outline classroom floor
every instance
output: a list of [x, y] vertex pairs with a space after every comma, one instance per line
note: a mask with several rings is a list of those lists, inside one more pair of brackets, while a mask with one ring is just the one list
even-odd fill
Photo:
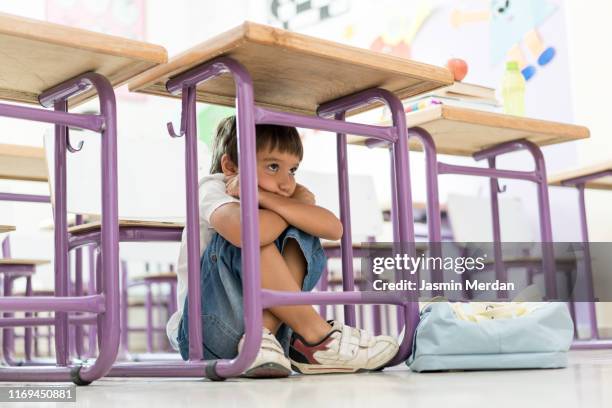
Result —
[[[87, 387], [77, 388], [77, 405], [92, 408], [117, 406], [134, 408], [200, 407], [307, 407], [311, 408], [334, 407], [408, 407], [412, 408], [453, 407], [522, 407], [526, 408], [552, 406], [556, 408], [571, 407], [603, 408], [612, 406], [612, 350], [600, 351], [571, 351], [569, 368], [554, 370], [528, 370], [416, 374], [404, 367], [399, 367], [380, 373], [346, 375], [296, 376], [280, 380], [258, 380], [236, 379], [221, 382], [184, 378], [102, 379]], [[76, 406], [68, 402], [54, 406]], [[23, 403], [23, 407], [32, 407], [30, 403]], [[11, 403], [10, 407], [17, 407], [21, 404]]]

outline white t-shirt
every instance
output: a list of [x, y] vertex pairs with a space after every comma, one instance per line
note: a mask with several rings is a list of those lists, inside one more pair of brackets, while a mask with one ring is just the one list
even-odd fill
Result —
[[[212, 214], [216, 209], [225, 204], [240, 201], [226, 193], [225, 176], [221, 173], [217, 173], [200, 178], [199, 186], [199, 210], [200, 232], [200, 259], [215, 232], [210, 223], [210, 218]], [[166, 330], [170, 343], [175, 350], [179, 350], [178, 343], [178, 330], [183, 311], [184, 304], [187, 293], [188, 272], [187, 267], [187, 256], [186, 227], [183, 232], [177, 267], [177, 278], [178, 282], [177, 287], [178, 310], [170, 318], [167, 324]]]

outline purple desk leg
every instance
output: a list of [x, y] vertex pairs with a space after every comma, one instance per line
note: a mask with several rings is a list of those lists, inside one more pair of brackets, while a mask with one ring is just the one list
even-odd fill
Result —
[[[66, 156], [68, 132], [68, 128], [63, 125], [55, 124], [55, 186], [56, 190], [54, 212], [54, 217], [56, 228], [54, 228], [55, 244], [54, 262], [55, 280], [55, 296], [63, 297], [68, 295], [68, 272], [69, 268], [68, 259], [68, 244], [66, 227], [67, 223], [67, 215]], [[68, 334], [67, 312], [55, 312], [55, 345], [56, 361], [58, 366], [68, 366]], [[56, 111], [67, 112], [67, 102], [61, 99], [54, 103]]]
[[[89, 269], [88, 288], [88, 294], [96, 293], [96, 287], [95, 260], [95, 245], [88, 245], [88, 265]], [[90, 325], [88, 335], [88, 357], [92, 357], [95, 356], [97, 348], [97, 325]]]
[[[588, 181], [612, 175], [612, 170], [599, 172], [573, 179], [563, 181], [561, 185], [574, 185], [578, 191], [579, 208], [581, 235], [583, 245], [584, 267], [584, 283], [587, 293], [583, 294], [591, 300], [588, 304], [588, 320], [590, 328], [590, 338], [583, 340], [576, 339], [572, 345], [572, 349], [608, 349], [612, 348], [612, 339], [600, 339], [598, 328], [595, 305], [594, 281], [593, 280], [587, 218], [585, 196], [585, 186]], [[571, 308], [574, 309], [575, 305], [572, 301]]]
[[[25, 362], [32, 362], [32, 327], [25, 327], [24, 342]], [[26, 279], [26, 286], [25, 295], [29, 297], [33, 295], [32, 284], [32, 276], [27, 276]], [[25, 318], [32, 317], [32, 312], [25, 312]]]
[[[4, 328], [2, 335], [2, 354], [4, 361], [7, 365], [12, 366], [19, 365], [15, 360], [14, 362], [12, 355], [14, 351], [14, 329], [10, 328]], [[13, 277], [7, 274], [3, 274], [3, 296], [8, 297], [12, 295], [12, 283]], [[4, 313], [3, 316], [5, 318], [12, 318], [14, 315], [14, 313]]]
[[[414, 240], [414, 229], [409, 175], [408, 154], [408, 133], [404, 111], [401, 101], [394, 95], [387, 91], [379, 89], [369, 90], [322, 105], [318, 112], [320, 116], [329, 116], [332, 112], [337, 119], [344, 117], [345, 112], [363, 104], [364, 97], [369, 101], [376, 100], [384, 102], [390, 109], [392, 117], [393, 125], [397, 133], [397, 141], [393, 144], [392, 153], [394, 170], [391, 175], [392, 184], [395, 188], [392, 192], [392, 203], [396, 205], [397, 211], [392, 213], [393, 222], [397, 224], [397, 229], [400, 239], [396, 241], [400, 246], [400, 251], [412, 256], [416, 255]], [[404, 321], [407, 330], [397, 356], [389, 365], [399, 364], [409, 356], [412, 345], [412, 333], [418, 321], [418, 302], [415, 294], [409, 294], [404, 305], [405, 309]], [[342, 245], [343, 251], [347, 250], [347, 244], [351, 242], [343, 236]]]
[[[83, 296], [84, 292], [83, 287], [83, 251], [80, 247], [75, 250], [75, 296]], [[83, 326], [79, 324], [74, 326], [75, 334], [75, 344], [76, 354], [79, 359], [84, 356], [84, 352], [83, 345], [84, 345]], [[78, 214], [76, 216], [75, 224], [79, 225], [83, 223], [83, 219], [82, 215]]]
[[[494, 178], [489, 179], [490, 185], [490, 193], [493, 235], [495, 266], [495, 276], [498, 281], [503, 282], [507, 282], [507, 272], [503, 260], [501, 233], [499, 206], [498, 193], [502, 191], [499, 186], [498, 179]], [[508, 299], [508, 293], [505, 289], [498, 291], [498, 297], [501, 299]], [[488, 160], [489, 168], [494, 169], [496, 166], [496, 157], [490, 157]]]
[[[327, 292], [329, 288], [329, 270], [326, 262], [323, 270], [321, 278], [319, 282], [319, 291], [323, 292]], [[327, 305], [320, 305], [319, 308], [319, 313], [322, 317], [323, 319], [327, 319]]]
[[145, 282], [146, 292], [145, 304], [146, 318], [147, 323], [146, 326], [146, 347], [148, 353], [153, 353], [153, 299], [152, 286], [150, 282]]
[[[346, 140], [346, 134], [342, 133], [337, 133], [337, 164], [338, 176], [340, 217], [343, 227], [343, 234], [341, 240], [341, 249], [342, 271], [343, 276], [342, 283], [344, 291], [355, 291], [355, 285], [353, 263], [352, 232], [350, 214], [350, 202], [348, 168], [348, 162]], [[344, 321], [346, 325], [355, 326], [355, 305], [344, 305]], [[345, 112], [339, 112], [335, 114], [335, 120], [344, 120]]]
[[[116, 140], [116, 108], [113, 88], [103, 76], [91, 72], [80, 75], [41, 94], [39, 98], [41, 104], [46, 107], [55, 106], [55, 111], [51, 111], [15, 105], [0, 104], [0, 116], [56, 124], [55, 199], [54, 217], [55, 223], [55, 297], [14, 297], [0, 299], [0, 310], [32, 312], [41, 311], [55, 311], [57, 367], [38, 367], [34, 370], [19, 368], [0, 368], [0, 381], [72, 381], [78, 384], [87, 384], [107, 373], [115, 359], [119, 342], [118, 275], [117, 161]], [[101, 133], [102, 193], [102, 258], [101, 262], [104, 273], [104, 294], [78, 297], [68, 296], [68, 270], [67, 257], [68, 251], [66, 227], [66, 208], [65, 149], [69, 148], [67, 129], [68, 125]], [[86, 312], [98, 313], [106, 335], [98, 357], [93, 365], [68, 367], [67, 342], [68, 312]], [[92, 87], [96, 89], [100, 103], [100, 115], [69, 114], [66, 110], [66, 99]]]
[[128, 277], [127, 262], [123, 261], [121, 263], [121, 278], [122, 276], [121, 285], [121, 340], [120, 355], [125, 358], [129, 353], [129, 318], [128, 316], [129, 312], [129, 308], [128, 301], [129, 303], [128, 290]]

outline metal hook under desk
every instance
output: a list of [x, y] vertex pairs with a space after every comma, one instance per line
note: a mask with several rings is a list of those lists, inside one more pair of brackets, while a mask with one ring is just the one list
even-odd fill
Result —
[[185, 86], [182, 90], [182, 103], [180, 125], [180, 131], [178, 134], [176, 133], [172, 122], [167, 122], [167, 129], [170, 136], [175, 138], [184, 136], [186, 132], [186, 125], [188, 112], [188, 108], [187, 87]]
[[81, 151], [83, 147], [84, 143], [85, 142], [81, 140], [76, 148], [72, 145], [70, 140], [69, 131], [70, 130], [66, 129], [66, 147], [69, 152], [74, 153]]

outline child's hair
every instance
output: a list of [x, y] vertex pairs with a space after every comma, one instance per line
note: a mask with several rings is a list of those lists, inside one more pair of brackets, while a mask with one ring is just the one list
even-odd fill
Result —
[[[303, 148], [300, 137], [296, 128], [276, 125], [256, 125], [256, 148], [257, 152], [265, 148], [272, 150], [276, 149], [280, 151], [296, 155], [301, 162], [303, 155]], [[238, 151], [237, 140], [236, 117], [232, 115], [220, 121], [213, 144], [212, 159], [210, 170], [210, 174], [222, 172], [221, 161], [223, 155], [227, 154], [232, 162], [237, 166], [238, 164]]]

